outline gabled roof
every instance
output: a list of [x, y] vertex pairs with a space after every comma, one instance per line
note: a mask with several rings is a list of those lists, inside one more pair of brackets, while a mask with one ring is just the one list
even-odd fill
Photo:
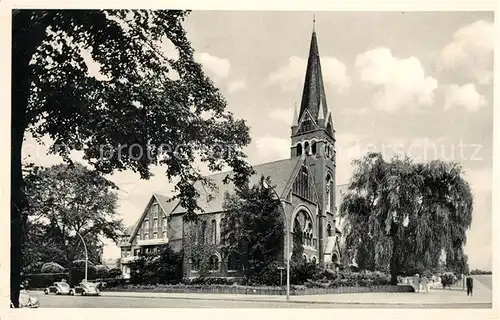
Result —
[[128, 241], [131, 242], [136, 234], [145, 217], [148, 212], [148, 210], [154, 200], [159, 204], [164, 213], [168, 215], [172, 210], [176, 204], [175, 200], [170, 202], [168, 197], [161, 195], [157, 193], [153, 193], [152, 197], [151, 197], [146, 206], [141, 216], [132, 227], [127, 228], [127, 232], [129, 232], [130, 237]]
[[[274, 188], [279, 195], [284, 198], [290, 189], [293, 181], [292, 176], [294, 178], [303, 161], [300, 157], [296, 157], [257, 165], [253, 167], [255, 174], [250, 177], [249, 184], [254, 185], [259, 182], [262, 175], [270, 178]], [[218, 212], [222, 212], [225, 192], [234, 193], [235, 186], [231, 182], [224, 184], [224, 178], [232, 175], [229, 171], [207, 176], [215, 186], [213, 190], [199, 182], [195, 184], [196, 188], [199, 192], [198, 205], [205, 213]], [[179, 205], [170, 214], [177, 214], [184, 213], [186, 210]]]

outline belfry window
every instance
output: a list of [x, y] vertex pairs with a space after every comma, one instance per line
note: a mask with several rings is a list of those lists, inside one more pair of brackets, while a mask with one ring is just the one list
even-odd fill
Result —
[[302, 145], [301, 143], [298, 143], [296, 148], [297, 156], [301, 156], [303, 152]]
[[310, 145], [308, 141], [307, 140], [304, 144], [304, 152], [306, 155], [310, 155]]
[[312, 142], [311, 151], [313, 155], [316, 155], [317, 150], [317, 146], [316, 141], [314, 141]]

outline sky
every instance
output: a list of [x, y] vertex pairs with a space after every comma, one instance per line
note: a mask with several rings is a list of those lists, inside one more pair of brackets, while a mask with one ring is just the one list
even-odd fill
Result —
[[[245, 119], [250, 127], [252, 143], [246, 150], [250, 163], [257, 164], [289, 157], [291, 123], [295, 106], [300, 103], [314, 16], [328, 105], [333, 115], [337, 141], [337, 184], [347, 184], [353, 170], [351, 162], [368, 151], [380, 151], [388, 161], [396, 154], [407, 154], [421, 162], [437, 159], [462, 163], [466, 180], [470, 183], [474, 198], [473, 223], [467, 234], [466, 250], [471, 268], [491, 269], [492, 259], [492, 177], [493, 103], [493, 12], [297, 12], [249, 11], [194, 11], [184, 22], [198, 61], [226, 98], [229, 110], [237, 117]], [[147, 181], [128, 171], [117, 173], [109, 178], [120, 186], [118, 210], [126, 225], [131, 225], [140, 217], [153, 192], [169, 195], [172, 187], [164, 177], [162, 168], [154, 168], [155, 176]], [[46, 147], [39, 146], [29, 136], [22, 154], [39, 165], [49, 165], [61, 162], [58, 156], [46, 155]], [[119, 248], [106, 241], [105, 257], [119, 257]], [[165, 42], [164, 54], [172, 54], [172, 48]], [[82, 158], [75, 152], [74, 160]]]

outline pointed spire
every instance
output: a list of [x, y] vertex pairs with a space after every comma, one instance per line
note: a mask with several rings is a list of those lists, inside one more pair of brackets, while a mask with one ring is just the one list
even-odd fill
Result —
[[292, 126], [298, 126], [298, 114], [297, 105], [295, 102], [294, 106], [294, 110], [293, 121]]
[[323, 113], [321, 117], [325, 118], [326, 114], [327, 106], [326, 98], [322, 76], [319, 51], [318, 46], [315, 28], [315, 17], [313, 23], [313, 29], [310, 46], [308, 61], [306, 71], [305, 80], [299, 116], [300, 119], [305, 110], [308, 110], [315, 121], [321, 116], [319, 114], [321, 104], [322, 106]]

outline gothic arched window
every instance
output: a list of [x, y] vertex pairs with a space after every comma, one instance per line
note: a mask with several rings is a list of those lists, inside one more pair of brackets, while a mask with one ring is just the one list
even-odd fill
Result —
[[330, 223], [328, 223], [327, 226], [327, 233], [328, 237], [329, 237], [333, 236], [333, 232], [332, 227]]
[[301, 233], [302, 237], [302, 245], [313, 246], [313, 226], [311, 218], [309, 214], [305, 211], [300, 211], [296, 216], [294, 223], [294, 233], [297, 232]]

